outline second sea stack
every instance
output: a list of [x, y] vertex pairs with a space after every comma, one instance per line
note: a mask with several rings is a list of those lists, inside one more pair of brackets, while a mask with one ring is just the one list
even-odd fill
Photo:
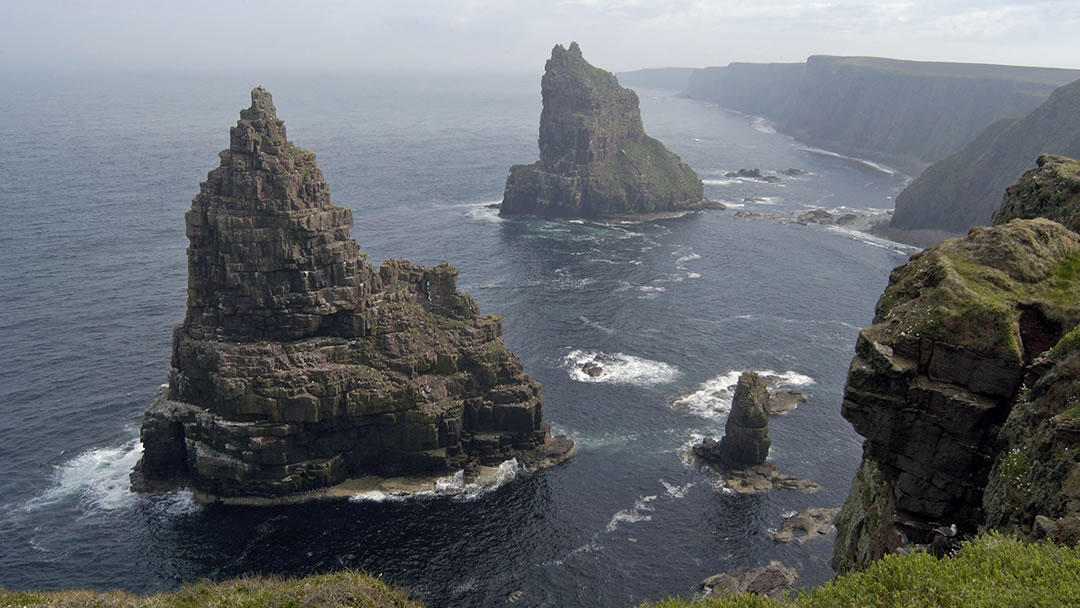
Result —
[[539, 132], [540, 161], [529, 165], [513, 165], [508, 174], [500, 215], [531, 215], [550, 218], [587, 218], [598, 219], [676, 214], [705, 208], [708, 204], [704, 197], [702, 182], [694, 171], [661, 143], [644, 132], [637, 93], [620, 86], [614, 74], [590, 65], [583, 57], [576, 42], [569, 47], [555, 46], [541, 82], [543, 102]]
[[557, 461], [572, 452], [572, 442], [550, 436], [542, 419], [541, 389], [503, 342], [500, 317], [480, 314], [472, 297], [456, 290], [457, 269], [446, 263], [431, 268], [396, 259], [373, 268], [349, 234], [353, 221], [350, 210], [331, 204], [328, 186], [315, 163], [315, 155], [290, 143], [267, 90], [252, 90], [252, 103], [230, 133], [230, 147], [220, 154], [221, 166], [211, 171], [184, 218], [189, 241], [187, 314], [174, 332], [169, 380], [145, 413], [141, 431], [144, 453], [131, 478], [135, 490], [154, 491], [187, 486], [207, 500], [277, 499], [333, 485], [363, 475], [433, 475], [515, 459], [528, 469]]

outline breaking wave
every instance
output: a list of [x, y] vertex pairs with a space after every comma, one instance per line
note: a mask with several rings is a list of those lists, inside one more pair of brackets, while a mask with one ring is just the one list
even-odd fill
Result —
[[[730, 409], [738, 379], [744, 371], [732, 370], [699, 384], [695, 389], [672, 400], [671, 404], [673, 408], [684, 410], [704, 418], [714, 419], [723, 417]], [[770, 389], [782, 388], [787, 389], [807, 386], [814, 383], [813, 378], [793, 371], [778, 373], [772, 370], [756, 370], [764, 379]]]
[[[621, 353], [609, 353], [585, 350], [573, 350], [563, 357], [561, 366], [566, 369], [571, 379], [579, 382], [596, 383], [625, 384], [640, 386], [650, 386], [671, 382], [682, 373], [675, 367], [668, 364]], [[591, 375], [582, 368], [593, 363], [599, 368], [595, 375]]]

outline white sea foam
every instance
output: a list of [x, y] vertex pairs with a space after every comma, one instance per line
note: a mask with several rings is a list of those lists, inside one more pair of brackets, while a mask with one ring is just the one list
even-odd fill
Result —
[[685, 498], [690, 488], [694, 486], [696, 482], [690, 482], [681, 486], [677, 486], [669, 483], [662, 479], [658, 480], [664, 487], [669, 497], [675, 499]]
[[888, 250], [895, 252], [902, 255], [908, 255], [920, 251], [921, 248], [914, 246], [897, 242], [849, 227], [829, 226], [827, 229], [872, 247]]
[[608, 335], [613, 335], [617, 333], [616, 330], [605, 326], [584, 316], [580, 316], [579, 319], [584, 325]]
[[766, 118], [755, 116], [751, 118], [751, 124], [756, 131], [767, 134], [775, 134], [776, 130]]
[[[702, 256], [696, 253], [689, 253], [691, 254], [684, 255], [680, 257], [676, 260], [676, 265], [679, 266], [683, 265], [688, 262], [696, 260], [701, 259]], [[672, 255], [677, 255], [677, 253], [673, 253]]]
[[694, 279], [701, 278], [701, 273], [691, 272], [687, 274], [687, 278]]
[[[681, 374], [677, 368], [668, 364], [621, 353], [609, 353], [575, 349], [566, 354], [562, 361], [562, 367], [566, 369], [571, 379], [581, 382], [594, 383], [627, 384], [638, 386], [649, 386], [671, 382]], [[591, 376], [581, 369], [587, 363], [594, 363], [602, 369], [598, 376]]]
[[[704, 418], [715, 419], [724, 417], [730, 409], [736, 385], [743, 370], [732, 370], [701, 383], [692, 391], [678, 397], [670, 402], [673, 408], [684, 410]], [[811, 377], [790, 370], [780, 373], [770, 370], [756, 370], [764, 379], [770, 389], [803, 387], [815, 383]]]
[[461, 500], [474, 500], [508, 483], [517, 477], [523, 469], [515, 458], [503, 462], [493, 471], [474, 482], [465, 482], [463, 471], [435, 479], [431, 483], [419, 484], [425, 488], [416, 490], [396, 489], [373, 489], [355, 493], [348, 499], [353, 502], [397, 502], [420, 498], [445, 497]]
[[803, 146], [799, 149], [809, 153], [843, 160], [857, 163], [888, 175], [896, 175], [897, 171], [885, 166], [870, 160], [841, 154], [834, 152], [810, 146]]
[[130, 507], [136, 503], [138, 496], [130, 491], [129, 473], [142, 455], [142, 447], [139, 437], [135, 437], [122, 445], [88, 450], [57, 467], [51, 486], [39, 495], [26, 502], [23, 508], [27, 511], [32, 511], [75, 498], [82, 510], [112, 511]]
[[712, 185], [721, 186], [734, 184], [739, 182], [740, 180], [736, 178], [716, 178], [712, 179], [702, 179], [703, 184], [708, 185]]
[[650, 504], [658, 498], [658, 495], [649, 495], [637, 499], [632, 507], [628, 509], [621, 510], [615, 513], [604, 530], [609, 533], [614, 532], [621, 524], [628, 523], [635, 523], [647, 521], [651, 521], [652, 516], [648, 514], [656, 510]]

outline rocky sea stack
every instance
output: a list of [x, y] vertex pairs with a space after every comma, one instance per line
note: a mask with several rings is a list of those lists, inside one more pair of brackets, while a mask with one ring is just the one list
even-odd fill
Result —
[[520, 361], [504, 346], [500, 317], [480, 314], [472, 297], [456, 290], [457, 269], [445, 263], [432, 268], [392, 259], [376, 270], [349, 235], [351, 211], [331, 204], [329, 189], [311, 153], [290, 143], [267, 90], [254, 88], [251, 103], [230, 133], [230, 147], [220, 153], [221, 166], [211, 171], [185, 216], [188, 239], [188, 298], [185, 322], [174, 330], [170, 380], [147, 410], [140, 433], [145, 452], [132, 475], [133, 489], [147, 492], [187, 485], [206, 499], [277, 498], [330, 486], [359, 475], [439, 474], [476, 465], [493, 465], [514, 457], [525, 467], [535, 467], [564, 458], [573, 448], [567, 439], [551, 438], [543, 421], [541, 387], [524, 373]]
[[612, 218], [682, 213], [707, 207], [702, 183], [694, 171], [661, 143], [645, 134], [640, 114], [638, 97], [634, 91], [621, 87], [613, 74], [590, 65], [583, 57], [577, 43], [571, 43], [569, 50], [557, 44], [546, 64], [541, 86], [543, 101], [539, 133], [540, 160], [530, 165], [515, 165], [509, 170], [500, 215], [531, 215], [555, 218]]
[[1045, 158], [1009, 190], [994, 227], [972, 229], [966, 237], [948, 240], [915, 256], [893, 271], [887, 288], [877, 305], [874, 324], [860, 332], [844, 393], [843, 414], [865, 438], [863, 462], [837, 523], [838, 533], [833, 563], [838, 572], [864, 567], [882, 555], [902, 548], [927, 547], [948, 550], [964, 537], [991, 528], [1031, 538], [1048, 537], [1063, 543], [1080, 541], [1080, 321], [1080, 235], [1049, 219], [1011, 219], [1042, 214], [1068, 221], [1077, 210], [1064, 207], [1077, 166], [1074, 160]]

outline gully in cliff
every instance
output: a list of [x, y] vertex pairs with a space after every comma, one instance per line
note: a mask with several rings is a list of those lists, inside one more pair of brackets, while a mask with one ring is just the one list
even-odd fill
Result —
[[456, 290], [457, 269], [445, 263], [433, 268], [391, 259], [374, 269], [350, 237], [351, 211], [331, 204], [329, 191], [312, 153], [290, 143], [267, 90], [254, 88], [251, 103], [230, 132], [230, 147], [220, 154], [221, 166], [211, 171], [185, 216], [188, 239], [188, 300], [185, 321], [174, 330], [170, 379], [147, 410], [140, 433], [145, 452], [132, 475], [132, 489], [147, 492], [189, 486], [200, 499], [252, 503], [346, 495], [357, 490], [356, 477], [442, 475], [464, 468], [470, 475], [513, 458], [527, 470], [561, 461], [573, 452], [573, 442], [550, 434], [542, 419], [541, 389], [502, 342], [500, 317], [480, 314], [472, 297]]
[[531, 215], [543, 217], [608, 219], [612, 218], [675, 215], [710, 207], [722, 208], [721, 204], [704, 199], [702, 182], [694, 171], [661, 143], [644, 133], [636, 92], [619, 86], [615, 75], [586, 63], [576, 42], [569, 47], [555, 46], [541, 82], [543, 102], [539, 132], [540, 161], [529, 165], [515, 165], [510, 168], [500, 209], [500, 216]]

